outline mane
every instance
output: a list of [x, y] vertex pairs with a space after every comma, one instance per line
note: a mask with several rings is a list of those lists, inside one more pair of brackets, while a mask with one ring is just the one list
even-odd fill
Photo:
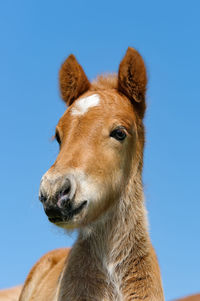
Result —
[[96, 79], [92, 81], [91, 89], [94, 91], [99, 90], [116, 89], [117, 89], [118, 83], [117, 74], [113, 73], [111, 74], [105, 74], [97, 76], [97, 78]]

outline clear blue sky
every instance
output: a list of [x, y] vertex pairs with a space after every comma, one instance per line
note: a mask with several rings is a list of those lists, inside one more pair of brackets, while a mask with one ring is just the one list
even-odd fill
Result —
[[0, 3], [0, 28], [1, 32], [0, 55], [0, 112], [1, 142], [0, 171], [1, 202], [0, 235], [1, 239], [0, 254], [0, 287], [6, 287], [22, 283], [34, 262], [47, 251], [58, 247], [72, 245], [76, 235], [68, 236], [49, 223], [38, 200], [38, 189], [41, 176], [53, 162], [58, 152], [58, 147], [51, 139], [57, 122], [65, 109], [64, 104], [60, 101], [58, 87], [58, 70], [62, 61], [71, 53], [75, 54], [90, 79], [104, 71], [117, 71], [118, 65], [128, 46], [132, 46], [138, 49], [144, 57], [148, 70], [149, 80], [147, 100], [148, 108], [145, 120], [147, 132], [147, 140], [145, 154], [144, 183], [150, 222], [150, 231], [152, 240], [157, 252], [161, 268], [166, 300], [200, 291], [200, 178], [199, 174], [200, 152], [200, 80], [199, 76], [200, 60], [200, 1], [131, 1], [92, 1], [8, 0]]

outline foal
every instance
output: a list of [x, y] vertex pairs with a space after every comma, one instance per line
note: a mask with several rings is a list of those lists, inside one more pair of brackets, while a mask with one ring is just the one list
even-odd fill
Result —
[[68, 106], [67, 110], [61, 118], [56, 128], [55, 137], [60, 146], [60, 151], [54, 164], [42, 178], [40, 189], [40, 199], [50, 222], [67, 229], [79, 228], [79, 237], [71, 250], [65, 249], [56, 250], [46, 255], [34, 266], [27, 279], [21, 294], [20, 301], [123, 301], [135, 300], [158, 301], [164, 300], [159, 268], [155, 254], [149, 238], [146, 213], [143, 196], [142, 175], [144, 139], [144, 132], [143, 119], [145, 111], [146, 72], [143, 60], [139, 53], [132, 48], [128, 48], [125, 56], [121, 62], [119, 68], [118, 75], [108, 76], [101, 76], [91, 84], [73, 55], [69, 56], [62, 66], [60, 72], [60, 84], [61, 96]]

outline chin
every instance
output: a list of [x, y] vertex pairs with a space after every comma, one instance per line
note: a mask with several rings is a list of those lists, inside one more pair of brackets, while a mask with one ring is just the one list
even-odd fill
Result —
[[78, 227], [79, 229], [78, 225], [72, 222], [67, 222], [65, 223], [56, 223], [55, 225], [64, 229], [68, 231], [72, 231], [77, 229]]
[[66, 230], [71, 231], [81, 228], [86, 225], [85, 217], [85, 210], [83, 210], [84, 212], [82, 212], [78, 215], [74, 216], [69, 219], [64, 220], [64, 219], [60, 221], [53, 221], [51, 220], [52, 223], [57, 226]]

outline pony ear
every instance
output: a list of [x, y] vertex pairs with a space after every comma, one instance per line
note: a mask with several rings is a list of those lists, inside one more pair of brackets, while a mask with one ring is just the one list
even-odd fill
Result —
[[146, 70], [144, 62], [142, 58], [138, 52], [134, 48], [129, 47], [123, 59], [120, 64], [118, 74], [118, 91], [122, 93], [129, 98], [136, 109], [139, 115], [142, 119], [144, 116], [146, 106], [145, 102], [145, 98], [147, 79]]
[[78, 97], [89, 89], [90, 85], [90, 83], [83, 69], [79, 64], [76, 59], [74, 55], [71, 54], [65, 61], [62, 65], [59, 74], [59, 79], [61, 96], [64, 101], [68, 106], [72, 104], [74, 100], [78, 98]]

